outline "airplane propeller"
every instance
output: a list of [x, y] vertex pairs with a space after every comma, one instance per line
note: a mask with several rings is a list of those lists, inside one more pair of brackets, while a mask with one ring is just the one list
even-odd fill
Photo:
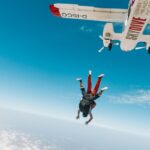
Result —
[[104, 40], [103, 36], [100, 35], [99, 38], [102, 40]]
[[143, 42], [144, 46], [140, 46], [135, 48], [135, 50], [136, 50], [146, 49], [144, 48], [149, 49], [149, 47], [146, 42]]
[[147, 49], [149, 55], [150, 53], [150, 46], [145, 45], [147, 46], [136, 47], [135, 50]]
[[112, 45], [119, 46], [119, 43], [117, 42], [116, 43], [112, 43], [114, 44]]
[[[101, 47], [98, 51], [100, 54], [105, 48], [105, 46]], [[103, 42], [104, 40], [104, 39], [102, 35], [100, 35], [99, 37]]]
[[139, 50], [147, 48], [145, 47], [147, 46], [142, 46], [140, 47], [136, 47], [135, 50]]
[[97, 51], [100, 53], [104, 50], [105, 47], [104, 46]]

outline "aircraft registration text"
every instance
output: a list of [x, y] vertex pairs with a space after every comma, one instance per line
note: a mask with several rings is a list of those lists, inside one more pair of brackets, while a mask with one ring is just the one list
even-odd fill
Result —
[[81, 19], [79, 18], [83, 19], [87, 19], [87, 15], [74, 14], [70, 13], [62, 13], [62, 15], [61, 13], [62, 17], [73, 18], [74, 18]]

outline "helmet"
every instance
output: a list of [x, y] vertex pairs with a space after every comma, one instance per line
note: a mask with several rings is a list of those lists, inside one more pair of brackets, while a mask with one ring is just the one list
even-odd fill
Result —
[[83, 117], [87, 117], [88, 115], [88, 113], [87, 112], [83, 112], [82, 116], [83, 114]]

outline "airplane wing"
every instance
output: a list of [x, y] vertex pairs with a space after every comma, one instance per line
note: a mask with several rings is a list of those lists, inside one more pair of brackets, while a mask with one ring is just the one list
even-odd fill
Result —
[[50, 8], [50, 10], [53, 14], [54, 15], [58, 17], [67, 18], [75, 19], [90, 20], [98, 21], [113, 22], [124, 22], [126, 18], [127, 14], [127, 9], [116, 9], [98, 8], [85, 6], [81, 6], [74, 4], [64, 4], [56, 3], [58, 4], [53, 4], [49, 6]]

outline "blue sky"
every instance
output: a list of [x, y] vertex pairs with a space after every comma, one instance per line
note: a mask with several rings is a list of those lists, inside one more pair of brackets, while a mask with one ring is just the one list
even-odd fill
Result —
[[[80, 75], [83, 79], [85, 87], [89, 68], [93, 71], [93, 85], [96, 81], [97, 77], [100, 73], [105, 73], [101, 86], [107, 85], [109, 89], [101, 98], [96, 109], [94, 110], [95, 122], [99, 123], [108, 124], [112, 127], [129, 129], [136, 128], [142, 132], [150, 132], [149, 126], [150, 122], [149, 118], [150, 112], [150, 82], [149, 78], [150, 74], [149, 68], [150, 64], [150, 55], [147, 54], [146, 50], [136, 51], [132, 51], [127, 53], [120, 51], [120, 47], [114, 47], [111, 53], [107, 50], [100, 54], [98, 53], [98, 49], [103, 45], [99, 38], [103, 30], [104, 22], [95, 22], [76, 20], [68, 20], [54, 17], [49, 11], [48, 5], [52, 3], [63, 2], [73, 3], [74, 1], [61, 0], [51, 1], [46, 1], [26, 0], [26, 1], [12, 0], [14, 1], [0, 2], [0, 11], [1, 15], [0, 24], [0, 94], [0, 106], [23, 110], [53, 115], [59, 117], [67, 117], [71, 119], [74, 119], [80, 97], [81, 97], [78, 83], [74, 80]], [[120, 3], [116, 0], [112, 0], [108, 3], [104, 0], [98, 0], [90, 1], [78, 0], [75, 2], [81, 5], [86, 5], [98, 7], [127, 8], [128, 4], [128, 0], [125, 0]], [[122, 28], [120, 24], [114, 24], [116, 32]]]

